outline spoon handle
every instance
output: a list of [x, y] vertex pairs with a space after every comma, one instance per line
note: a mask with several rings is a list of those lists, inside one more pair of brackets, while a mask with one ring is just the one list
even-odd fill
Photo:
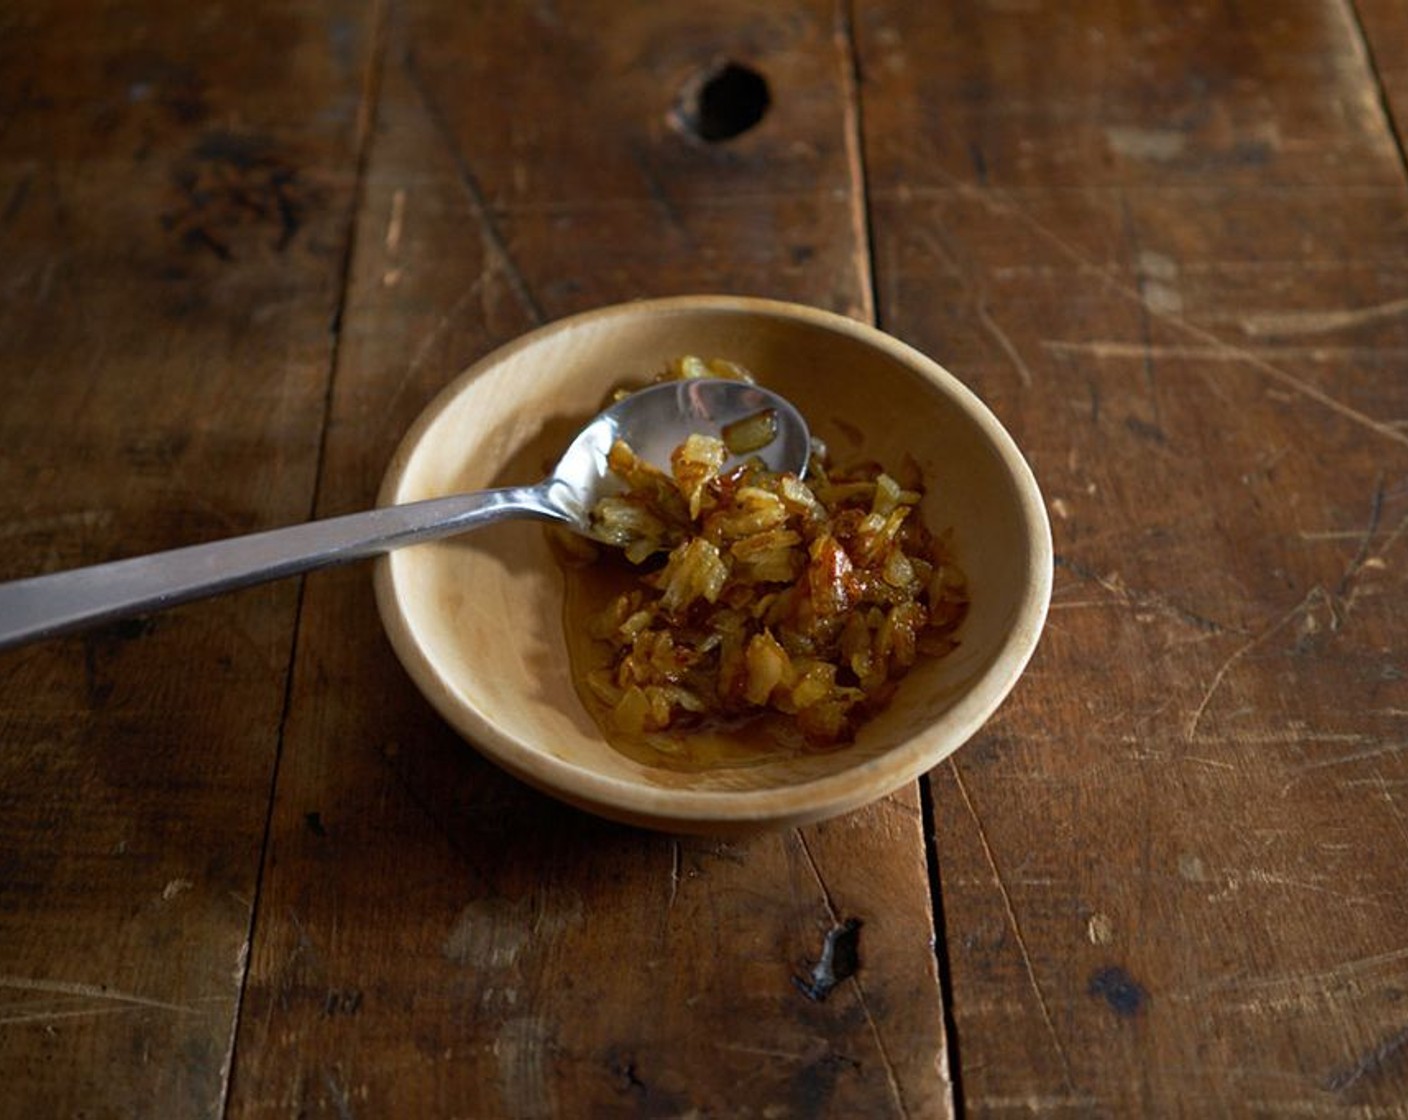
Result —
[[0, 649], [276, 579], [388, 552], [398, 547], [444, 537], [509, 517], [528, 516], [568, 521], [572, 518], [554, 503], [548, 485], [482, 491], [403, 504], [53, 574], [0, 583]]

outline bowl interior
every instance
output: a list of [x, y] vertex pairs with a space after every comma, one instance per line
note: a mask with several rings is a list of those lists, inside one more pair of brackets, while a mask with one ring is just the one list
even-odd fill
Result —
[[928, 487], [924, 512], [932, 529], [951, 529], [957, 558], [969, 577], [972, 603], [957, 652], [940, 661], [920, 661], [887, 711], [865, 726], [853, 746], [803, 758], [690, 774], [641, 765], [606, 744], [573, 690], [563, 632], [563, 575], [539, 524], [512, 523], [394, 553], [378, 565], [378, 596], [393, 644], [422, 691], [460, 732], [507, 769], [555, 794], [609, 815], [649, 824], [812, 819], [855, 807], [904, 783], [963, 743], [1004, 696], [1032, 651], [1050, 592], [1050, 545], [1039, 496], [1020, 456], [985, 407], [940, 368], [878, 332], [828, 314], [751, 300], [687, 299], [623, 305], [544, 328], [480, 361], [444, 391], [410, 431], [388, 474], [381, 501], [402, 502], [465, 490], [538, 481], [614, 384], [649, 378], [670, 359], [686, 353], [737, 360], [798, 405], [840, 463], [859, 456], [897, 465], [907, 453], [918, 460]]

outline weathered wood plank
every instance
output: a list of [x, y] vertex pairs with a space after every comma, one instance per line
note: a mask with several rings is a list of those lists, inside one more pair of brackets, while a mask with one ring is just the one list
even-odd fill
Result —
[[[0, 19], [0, 348], [0, 577], [11, 578], [303, 519], [310, 509], [330, 361], [329, 326], [341, 290], [359, 96], [362, 13], [355, 7], [68, 4], [8, 5]], [[222, 1108], [291, 649], [297, 587], [284, 585], [5, 654], [0, 661], [0, 1107], [3, 1115], [210, 1115]]]
[[[729, 844], [644, 834], [590, 820], [507, 780], [452, 736], [414, 692], [380, 636], [367, 573], [349, 570], [309, 578], [245, 1014], [237, 1046], [232, 1113], [553, 1115], [944, 1114], [948, 1092], [917, 790], [828, 826]], [[393, 12], [323, 475], [323, 513], [368, 503], [397, 440], [428, 397], [474, 357], [543, 318], [640, 295], [718, 289], [791, 297], [863, 314], [869, 302], [847, 102], [849, 56], [830, 4], [631, 6], [603, 3], [570, 5], [398, 5]], [[714, 146], [683, 134], [670, 119], [679, 92], [706, 68], [725, 58], [752, 65], [771, 82], [774, 103], [759, 128]], [[859, 918], [861, 971], [821, 1004], [796, 989], [832, 927]]]
[[973, 1114], [1038, 1111], [1151, 1115], [1399, 1106], [1408, 1077], [1403, 1057], [1405, 769], [1408, 503], [1408, 301], [1408, 191], [1355, 26], [1339, 3], [1165, 7], [1139, 3], [923, 5], [862, 3], [858, 22], [881, 322], [934, 354], [985, 396], [1028, 451], [1050, 502], [1060, 563], [1050, 628], [1028, 678], [998, 720], [932, 778], [962, 1097]]

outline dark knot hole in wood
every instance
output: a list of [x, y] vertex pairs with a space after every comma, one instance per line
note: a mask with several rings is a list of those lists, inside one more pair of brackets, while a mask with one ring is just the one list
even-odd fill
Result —
[[710, 68], [691, 80], [682, 91], [675, 107], [676, 120], [686, 132], [710, 144], [730, 140], [753, 128], [763, 119], [771, 105], [771, 93], [766, 79], [754, 69], [741, 63], [726, 61]]

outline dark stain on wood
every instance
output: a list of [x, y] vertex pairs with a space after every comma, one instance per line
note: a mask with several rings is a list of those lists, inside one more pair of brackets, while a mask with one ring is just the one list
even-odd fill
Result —
[[695, 1110], [689, 1097], [679, 1091], [663, 1089], [657, 1082], [665, 1078], [658, 1073], [654, 1076], [646, 1071], [642, 1057], [633, 1049], [613, 1047], [605, 1054], [605, 1062], [612, 1088], [619, 1098], [632, 1102], [632, 1114], [647, 1116], [686, 1115]]
[[1120, 966], [1108, 966], [1098, 970], [1091, 976], [1087, 990], [1089, 995], [1103, 1000], [1109, 1008], [1122, 1018], [1133, 1018], [1145, 1009], [1149, 1001], [1149, 995], [1145, 988]]
[[31, 172], [20, 177], [11, 188], [8, 197], [0, 214], [0, 225], [8, 226], [12, 223], [23, 207], [29, 195], [35, 175]]
[[111, 697], [116, 682], [109, 676], [108, 665], [122, 647], [140, 639], [154, 630], [156, 626], [155, 620], [149, 617], [139, 617], [119, 620], [88, 631], [81, 637], [86, 700], [91, 711], [101, 709]]
[[330, 1018], [336, 1016], [354, 1016], [361, 1010], [363, 999], [362, 989], [354, 987], [328, 989], [323, 1004], [323, 1016]]
[[637, 1095], [644, 1096], [649, 1089], [639, 1075], [634, 1054], [613, 1051], [608, 1057], [607, 1062], [615, 1087], [622, 1095]]
[[791, 1081], [789, 1099], [793, 1109], [792, 1115], [804, 1117], [817, 1117], [829, 1115], [833, 1106], [837, 1083], [843, 1074], [858, 1072], [859, 1064], [855, 1059], [831, 1052], [801, 1067]]
[[309, 210], [320, 203], [322, 194], [301, 180], [297, 166], [267, 135], [218, 129], [204, 133], [172, 177], [178, 200], [161, 217], [161, 225], [189, 248], [207, 252], [225, 263], [262, 246], [282, 254], [301, 230]]
[[1167, 437], [1164, 431], [1157, 425], [1136, 416], [1128, 416], [1125, 420], [1125, 426], [1131, 433], [1140, 438], [1156, 444], [1163, 445], [1167, 443]]

